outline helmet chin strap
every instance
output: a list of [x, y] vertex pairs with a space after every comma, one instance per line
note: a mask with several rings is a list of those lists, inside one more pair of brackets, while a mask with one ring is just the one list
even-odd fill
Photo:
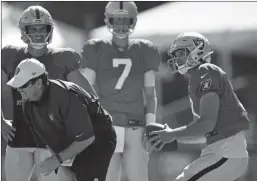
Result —
[[33, 49], [40, 50], [46, 47], [48, 45], [36, 45], [30, 44], [30, 45]]
[[187, 73], [188, 70], [185, 68], [178, 70], [179, 73], [183, 75]]
[[24, 33], [27, 38], [27, 44], [32, 48], [38, 50], [45, 48], [50, 42], [50, 40], [48, 43], [49, 38], [51, 35], [51, 30], [50, 32], [45, 34], [46, 35], [42, 35], [44, 36], [42, 42], [38, 43], [36, 43], [36, 36], [43, 36], [39, 34], [35, 35], [30, 35], [33, 36], [33, 38], [29, 36], [29, 33], [28, 35], [25, 31]]
[[30, 37], [28, 36], [27, 35], [28, 40], [27, 44], [33, 48], [34, 49], [42, 49], [47, 46], [48, 43], [47, 42], [41, 43], [34, 43]]
[[179, 66], [177, 71], [181, 74], [186, 74], [189, 69], [191, 69], [185, 64], [181, 66]]
[[120, 34], [114, 32], [113, 28], [108, 28], [110, 33], [118, 39], [122, 39], [120, 40], [124, 39], [128, 38], [128, 36], [133, 32], [129, 31], [128, 33]]
[[113, 34], [116, 38], [120, 40], [124, 40], [128, 38], [129, 34], [119, 34], [113, 33]]

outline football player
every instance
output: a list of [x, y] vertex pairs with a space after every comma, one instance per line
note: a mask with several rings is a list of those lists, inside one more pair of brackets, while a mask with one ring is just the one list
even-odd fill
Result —
[[[6, 85], [6, 83], [13, 75], [19, 73], [14, 70], [21, 61], [27, 58], [36, 58], [46, 66], [50, 78], [68, 80], [78, 84], [90, 93], [95, 93], [88, 81], [78, 69], [81, 57], [72, 48], [51, 48], [47, 46], [52, 42], [54, 24], [51, 15], [47, 10], [40, 6], [29, 6], [21, 15], [18, 26], [21, 33], [21, 38], [28, 46], [19, 47], [11, 45], [5, 47], [1, 50], [2, 56], [1, 68], [2, 84], [2, 96], [4, 117], [2, 123], [2, 136], [8, 144], [6, 151], [5, 162], [5, 170], [7, 181], [26, 181], [30, 180], [34, 165], [38, 174], [38, 171], [38, 163], [49, 154], [45, 149], [35, 149], [37, 148], [30, 131], [23, 118], [22, 107], [23, 101], [21, 95], [15, 90]], [[39, 174], [38, 175], [38, 180], [54, 180], [54, 178], [45, 177]], [[50, 177], [55, 177], [55, 174], [51, 174]]]
[[111, 113], [116, 132], [118, 136], [116, 150], [110, 164], [106, 181], [116, 181], [120, 180], [121, 168], [121, 162], [130, 181], [144, 181], [148, 180], [147, 172], [148, 158], [147, 152], [144, 148], [143, 143], [144, 128], [147, 123], [151, 123], [156, 121], [156, 111], [157, 101], [155, 89], [155, 73], [158, 69], [160, 62], [160, 56], [156, 47], [150, 42], [146, 40], [128, 38], [135, 28], [137, 21], [137, 8], [135, 2], [120, 1], [112, 1], [107, 4], [105, 11], [105, 22], [109, 30], [112, 35], [112, 39], [91, 39], [85, 43], [82, 52], [82, 61], [81, 65], [86, 76], [90, 83], [94, 85], [100, 101], [104, 107]]
[[194, 32], [188, 32], [180, 34], [176, 37], [168, 52], [171, 57], [168, 63], [172, 67], [174, 71], [189, 77], [188, 93], [194, 118], [192, 122], [185, 126], [174, 129], [170, 129], [167, 125], [165, 130], [151, 132], [153, 136], [148, 143], [159, 141], [165, 143], [169, 142], [175, 139], [179, 141], [201, 136], [206, 136], [206, 146], [202, 151], [200, 158], [188, 165], [184, 170], [175, 180], [178, 181], [191, 181], [195, 180], [208, 181], [227, 180], [231, 181], [237, 179], [244, 173], [247, 168], [248, 162], [248, 153], [246, 149], [246, 141], [244, 132], [249, 126], [249, 121], [247, 113], [243, 106], [238, 99], [234, 91], [231, 83], [225, 72], [219, 67], [210, 63], [212, 53], [209, 41], [201, 34]]

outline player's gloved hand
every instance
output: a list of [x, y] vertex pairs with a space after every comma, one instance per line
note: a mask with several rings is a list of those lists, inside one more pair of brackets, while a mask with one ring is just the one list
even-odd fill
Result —
[[7, 143], [13, 140], [13, 139], [15, 135], [16, 128], [12, 127], [12, 122], [11, 120], [7, 120], [2, 118], [1, 123], [1, 129], [2, 135], [4, 139]]
[[162, 149], [165, 145], [167, 143], [165, 143], [159, 139], [155, 140], [152, 141], [150, 139], [148, 142], [149, 148], [150, 146], [153, 150], [158, 151], [162, 150]]
[[148, 139], [146, 135], [147, 134], [144, 134], [142, 142], [144, 148], [148, 154], [149, 156], [151, 154], [154, 149], [154, 147], [153, 147], [148, 143], [147, 139]]
[[39, 166], [40, 174], [47, 176], [51, 174], [56, 169], [60, 166], [60, 162], [53, 156], [51, 157], [49, 157], [45, 159], [45, 160], [41, 162]]

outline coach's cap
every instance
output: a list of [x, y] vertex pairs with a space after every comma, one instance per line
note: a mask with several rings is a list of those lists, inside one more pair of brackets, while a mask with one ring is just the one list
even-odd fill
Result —
[[31, 59], [26, 59], [20, 62], [15, 71], [14, 77], [6, 84], [14, 88], [18, 88], [22, 86], [32, 79], [37, 77], [47, 72], [46, 71], [44, 64], [33, 58], [29, 58]]

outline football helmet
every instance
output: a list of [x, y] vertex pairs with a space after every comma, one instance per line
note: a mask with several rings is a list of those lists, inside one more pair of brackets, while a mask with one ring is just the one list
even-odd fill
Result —
[[137, 13], [138, 15], [137, 7], [135, 3], [131, 1], [111, 1], [106, 5], [105, 12], [105, 22], [107, 26], [107, 27], [112, 34], [118, 38], [123, 39], [127, 37], [128, 37], [128, 35], [132, 33], [135, 27], [137, 20]]
[[168, 55], [172, 58], [168, 60], [168, 64], [174, 73], [178, 72], [181, 74], [185, 74], [190, 69], [204, 62], [208, 62], [208, 64], [211, 60], [211, 55], [214, 51], [211, 51], [211, 47], [209, 42], [208, 39], [199, 33], [195, 32], [185, 32], [187, 33], [182, 33], [177, 36], [168, 51]]
[[[52, 39], [53, 31], [53, 24], [54, 26], [53, 20], [51, 15], [47, 10], [40, 6], [30, 6], [21, 14], [18, 26], [20, 29], [21, 34], [21, 38], [25, 43], [30, 45], [34, 48], [36, 49], [40, 49], [51, 43]], [[37, 33], [30, 34], [28, 31], [28, 27], [34, 25], [45, 25], [47, 29], [46, 33]]]

